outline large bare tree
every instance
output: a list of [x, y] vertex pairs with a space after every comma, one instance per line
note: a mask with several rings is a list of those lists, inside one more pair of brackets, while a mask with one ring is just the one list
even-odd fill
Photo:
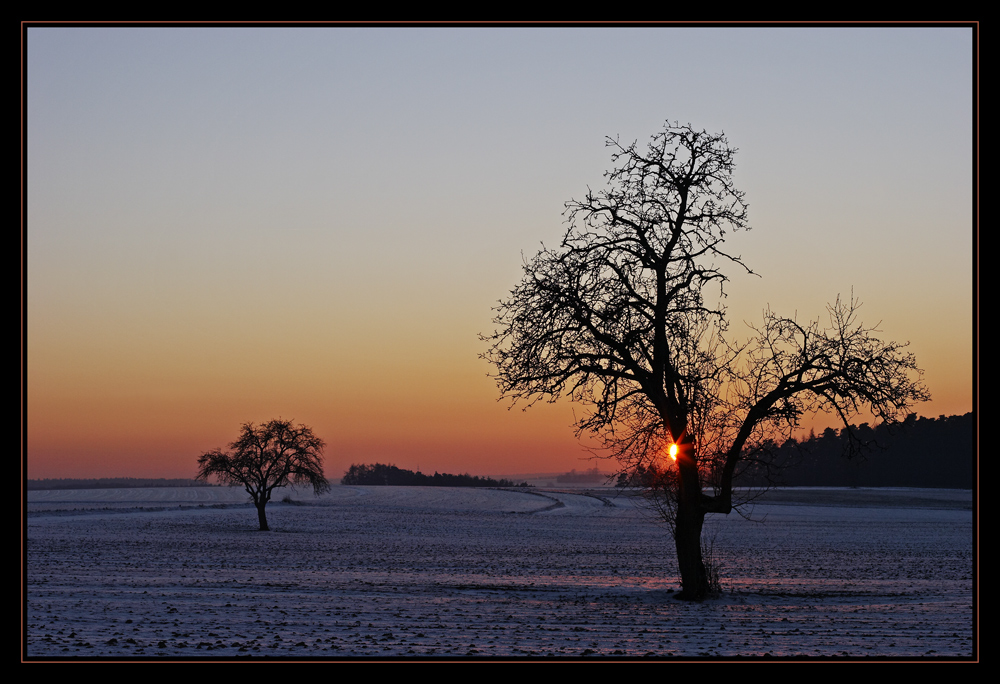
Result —
[[294, 425], [292, 421], [275, 419], [258, 426], [251, 422], [243, 424], [238, 438], [229, 445], [229, 451], [215, 450], [202, 454], [198, 460], [199, 469], [197, 479], [206, 479], [214, 475], [222, 484], [243, 486], [257, 508], [260, 531], [269, 531], [265, 510], [274, 489], [292, 484], [310, 484], [317, 495], [330, 488], [323, 472], [322, 450], [325, 445], [307, 425]]
[[803, 415], [818, 411], [833, 411], [850, 430], [850, 419], [863, 409], [891, 422], [927, 396], [915, 359], [902, 344], [880, 341], [877, 330], [857, 322], [857, 300], [837, 301], [828, 307], [829, 324], [801, 323], [768, 312], [750, 340], [738, 343], [725, 339], [727, 324], [723, 301], [726, 266], [751, 272], [739, 256], [725, 250], [729, 232], [749, 229], [745, 196], [733, 185], [734, 153], [724, 136], [669, 122], [644, 148], [608, 138], [614, 168], [606, 173], [607, 189], [566, 203], [568, 228], [558, 249], [544, 248], [524, 266], [524, 279], [499, 306], [486, 358], [496, 365], [498, 386], [505, 396], [530, 403], [566, 396], [591, 408], [576, 424], [578, 433], [595, 435], [626, 472], [643, 469], [651, 492], [673, 533], [682, 585], [681, 598], [701, 600], [710, 590], [701, 548], [701, 532], [706, 513], [730, 513], [734, 507], [734, 483], [748, 470], [766, 474], [772, 469], [775, 438], [794, 429]]

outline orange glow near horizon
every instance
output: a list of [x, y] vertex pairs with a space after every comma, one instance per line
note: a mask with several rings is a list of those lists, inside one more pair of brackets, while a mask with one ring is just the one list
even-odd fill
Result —
[[[705, 289], [705, 302], [727, 313], [727, 343], [739, 348], [766, 310], [827, 326], [826, 303], [853, 295], [861, 299], [860, 322], [879, 326], [881, 340], [909, 341], [934, 400], [911, 409], [922, 416], [961, 415], [973, 409], [975, 315], [973, 181], [971, 33], [967, 30], [744, 31], [683, 73], [665, 69], [716, 30], [662, 29], [668, 39], [637, 42], [627, 29], [555, 30], [492, 31], [486, 41], [476, 31], [220, 30], [34, 29], [25, 54], [25, 156], [22, 255], [22, 379], [27, 478], [194, 477], [201, 453], [230, 444], [244, 422], [281, 418], [309, 425], [326, 443], [326, 473], [337, 480], [352, 463], [391, 463], [401, 468], [500, 477], [609, 467], [593, 434], [578, 438], [573, 428], [594, 407], [542, 395], [535, 404], [503, 398], [485, 354], [499, 304], [524, 277], [524, 263], [541, 249], [558, 249], [566, 230], [564, 208], [615, 166], [604, 143], [608, 134], [643, 147], [668, 116], [731, 136], [736, 155], [736, 189], [747, 194], [752, 230], [727, 233], [723, 250], [740, 258], [718, 263], [727, 285]], [[623, 117], [601, 106], [568, 109], [553, 80], [616, 80], [626, 91], [664, 80], [698, 84], [678, 101], [668, 86]], [[652, 444], [659, 469], [680, 461], [670, 442], [699, 436], [660, 431]], [[841, 426], [836, 415], [804, 416], [796, 438]], [[915, 142], [911, 130], [935, 130], [936, 136]], [[482, 163], [467, 171], [470, 148]]]

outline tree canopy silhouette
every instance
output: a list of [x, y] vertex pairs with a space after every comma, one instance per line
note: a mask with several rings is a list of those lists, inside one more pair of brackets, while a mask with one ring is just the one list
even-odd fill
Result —
[[[860, 303], [853, 297], [828, 305], [829, 323], [801, 323], [768, 311], [748, 342], [729, 342], [723, 298], [726, 266], [753, 272], [724, 245], [728, 233], [749, 229], [745, 196], [732, 182], [735, 151], [724, 136], [669, 122], [644, 148], [607, 138], [614, 167], [605, 174], [608, 189], [566, 203], [567, 230], [558, 249], [542, 248], [524, 267], [524, 278], [496, 310], [495, 332], [482, 338], [492, 344], [483, 357], [495, 364], [497, 385], [505, 396], [531, 403], [566, 396], [591, 408], [576, 424], [577, 433], [595, 435], [628, 475], [641, 467], [652, 499], [674, 536], [682, 585], [681, 598], [702, 599], [710, 590], [699, 539], [707, 513], [730, 513], [734, 507], [734, 482], [749, 471], [767, 476], [776, 466], [775, 449], [808, 412], [833, 411], [850, 430], [849, 419], [865, 408], [887, 422], [902, 416], [913, 403], [929, 398], [914, 357], [902, 344], [880, 341], [877, 330], [856, 320]], [[705, 297], [710, 285], [719, 303]]]
[[324, 476], [322, 452], [325, 443], [313, 434], [312, 429], [304, 425], [294, 425], [292, 421], [277, 419], [257, 426], [251, 422], [243, 424], [238, 438], [229, 445], [229, 451], [215, 450], [203, 454], [198, 458], [199, 471], [196, 479], [206, 480], [213, 475], [223, 484], [244, 486], [257, 509], [260, 531], [269, 531], [265, 511], [266, 505], [270, 500], [273, 489], [291, 484], [309, 483], [317, 495], [329, 489], [329, 484]]

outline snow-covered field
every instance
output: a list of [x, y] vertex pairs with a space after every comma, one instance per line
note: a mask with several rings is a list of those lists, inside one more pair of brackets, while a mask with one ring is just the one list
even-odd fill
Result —
[[970, 658], [976, 656], [973, 626], [973, 537], [971, 492], [951, 490], [782, 490], [754, 510], [752, 523], [735, 515], [709, 517], [705, 533], [722, 568], [724, 596], [696, 605], [672, 599], [679, 586], [670, 535], [627, 497], [616, 497], [614, 490], [525, 492], [471, 489], [337, 486], [319, 499], [302, 490], [279, 494], [267, 508], [272, 533], [256, 532], [256, 514], [243, 491], [235, 488], [28, 491], [25, 652], [27, 658], [227, 658], [272, 656], [297, 658], [606, 657], [863, 656]]

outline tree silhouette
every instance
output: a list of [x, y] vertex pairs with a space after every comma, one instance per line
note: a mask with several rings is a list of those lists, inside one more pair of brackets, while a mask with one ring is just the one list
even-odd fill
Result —
[[608, 138], [614, 167], [605, 174], [609, 189], [566, 203], [567, 230], [558, 249], [544, 248], [525, 265], [522, 282], [498, 305], [494, 333], [482, 337], [492, 345], [483, 356], [496, 365], [498, 386], [505, 396], [531, 403], [566, 396], [591, 408], [576, 424], [577, 434], [594, 434], [621, 465], [627, 480], [640, 468], [647, 491], [674, 536], [682, 585], [681, 598], [700, 600], [710, 591], [700, 541], [705, 514], [733, 511], [734, 482], [749, 471], [768, 477], [780, 464], [774, 454], [805, 413], [832, 410], [850, 430], [849, 419], [865, 408], [889, 422], [928, 396], [914, 358], [903, 345], [879, 340], [876, 330], [857, 322], [858, 300], [838, 301], [828, 307], [830, 324], [800, 323], [768, 311], [749, 342], [727, 342], [725, 307], [705, 299], [706, 287], [715, 284], [721, 302], [726, 264], [751, 272], [740, 257], [724, 250], [728, 232], [749, 229], [744, 194], [733, 185], [734, 153], [724, 136], [668, 122], [644, 149]]
[[273, 489], [293, 483], [309, 483], [317, 495], [330, 488], [323, 474], [322, 448], [326, 445], [305, 425], [294, 426], [292, 421], [277, 419], [258, 426], [251, 422], [243, 424], [239, 437], [229, 445], [230, 451], [214, 450], [201, 455], [198, 460], [199, 468], [197, 478], [206, 480], [212, 475], [225, 485], [242, 485], [250, 495], [258, 513], [259, 530], [268, 531], [265, 509]]

